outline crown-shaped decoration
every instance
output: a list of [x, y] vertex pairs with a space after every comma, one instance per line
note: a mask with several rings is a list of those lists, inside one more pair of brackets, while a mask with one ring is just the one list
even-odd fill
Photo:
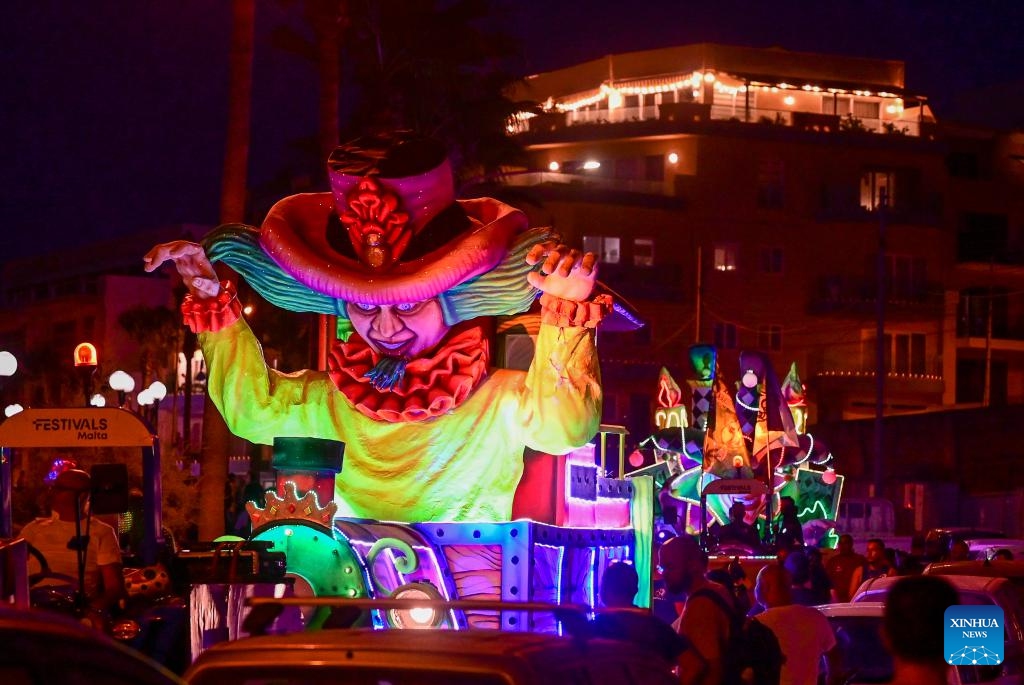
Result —
[[333, 501], [324, 506], [320, 505], [316, 494], [312, 489], [299, 498], [296, 485], [292, 480], [284, 483], [285, 494], [283, 498], [271, 490], [265, 493], [265, 507], [261, 508], [251, 501], [246, 503], [246, 508], [254, 529], [259, 528], [279, 520], [305, 520], [322, 525], [330, 526], [337, 511], [337, 504]]
[[359, 181], [346, 197], [347, 209], [338, 217], [345, 227], [357, 255], [368, 266], [374, 269], [386, 268], [395, 262], [405, 250], [412, 236], [408, 213], [402, 210], [399, 196], [385, 188], [374, 176], [367, 176]]

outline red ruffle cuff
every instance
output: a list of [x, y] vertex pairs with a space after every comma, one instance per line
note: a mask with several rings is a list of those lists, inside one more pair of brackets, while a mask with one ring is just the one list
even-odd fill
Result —
[[221, 281], [221, 290], [217, 297], [212, 299], [196, 299], [190, 294], [186, 295], [181, 306], [182, 313], [185, 324], [196, 334], [207, 332], [216, 332], [231, 325], [241, 317], [241, 307], [234, 285], [228, 281]]
[[576, 302], [547, 294], [543, 294], [540, 299], [541, 307], [541, 322], [545, 324], [554, 325], [561, 328], [578, 327], [595, 328], [602, 319], [611, 311], [613, 302], [611, 296], [604, 294], [596, 296], [593, 300], [584, 302]]

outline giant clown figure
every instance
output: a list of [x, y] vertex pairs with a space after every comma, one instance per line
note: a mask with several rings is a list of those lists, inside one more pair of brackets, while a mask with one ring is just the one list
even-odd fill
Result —
[[[591, 299], [596, 277], [596, 257], [565, 247], [549, 229], [528, 229], [525, 214], [492, 198], [455, 201], [452, 173], [443, 149], [435, 142], [402, 135], [364, 138], [338, 148], [328, 162], [332, 192], [294, 195], [272, 207], [260, 230], [240, 225], [223, 225], [198, 244], [180, 241], [157, 245], [144, 257], [148, 272], [171, 259], [189, 291], [182, 308], [186, 323], [197, 333], [208, 367], [208, 391], [234, 434], [256, 443], [271, 444], [276, 436], [301, 436], [342, 440], [348, 445], [335, 496], [339, 516], [405, 521], [503, 521], [511, 518], [513, 495], [522, 474], [524, 447], [551, 454], [566, 453], [590, 440], [599, 428], [602, 397], [594, 328], [612, 304], [604, 295]], [[259, 343], [245, 321], [233, 286], [217, 279], [211, 261], [228, 263], [271, 303], [296, 311], [332, 314], [339, 318], [339, 339], [329, 352], [328, 370], [282, 373], [267, 367]], [[491, 317], [525, 312], [540, 294], [541, 324], [533, 362], [527, 372], [491, 368], [489, 336]]]

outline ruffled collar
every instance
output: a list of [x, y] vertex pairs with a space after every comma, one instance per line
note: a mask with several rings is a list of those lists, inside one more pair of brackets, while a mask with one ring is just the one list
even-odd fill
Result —
[[443, 414], [459, 406], [486, 377], [489, 361], [489, 343], [480, 325], [468, 321], [454, 328], [432, 355], [411, 360], [406, 367], [404, 379], [390, 391], [378, 391], [364, 375], [379, 361], [379, 357], [360, 336], [354, 335], [345, 343], [338, 342], [331, 349], [328, 358], [328, 372], [333, 382], [361, 413], [373, 419], [389, 422], [412, 422], [426, 420]]

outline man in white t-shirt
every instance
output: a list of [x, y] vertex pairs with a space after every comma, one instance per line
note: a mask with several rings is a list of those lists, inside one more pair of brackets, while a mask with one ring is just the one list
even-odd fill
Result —
[[[54, 586], [66, 588], [72, 595], [78, 584], [78, 555], [81, 548], [85, 550], [84, 594], [88, 609], [107, 613], [115, 608], [124, 594], [124, 583], [121, 565], [121, 555], [116, 533], [111, 526], [87, 515], [85, 511], [91, 487], [91, 479], [87, 472], [71, 468], [57, 475], [50, 492], [51, 516], [34, 519], [22, 528], [20, 535], [44, 556], [51, 574], [41, 579], [34, 587]], [[80, 518], [80, 530], [76, 530], [76, 509]]]
[[827, 618], [815, 608], [792, 603], [790, 592], [791, 581], [788, 572], [775, 562], [762, 568], [757, 577], [755, 588], [756, 601], [767, 609], [756, 616], [757, 620], [771, 629], [777, 637], [781, 649], [786, 658], [781, 671], [780, 685], [816, 685], [822, 655], [829, 655], [836, 643], [835, 637]]

